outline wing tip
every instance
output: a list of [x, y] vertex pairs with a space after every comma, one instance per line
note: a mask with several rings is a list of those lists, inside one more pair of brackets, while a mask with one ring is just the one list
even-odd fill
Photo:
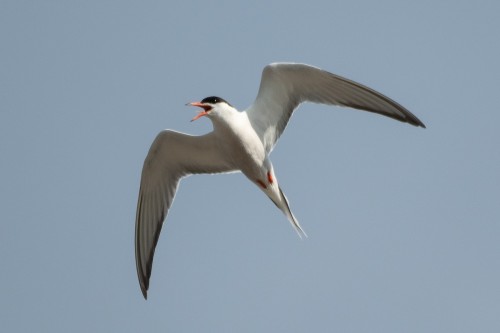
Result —
[[414, 119], [406, 119], [406, 122], [417, 127], [420, 127], [426, 129], [426, 127], [424, 123], [419, 120], [419, 119], [415, 117]]
[[419, 122], [416, 126], [426, 129], [426, 125], [422, 122], [419, 120], [417, 121]]
[[149, 279], [143, 273], [140, 269], [139, 266], [137, 270], [137, 271], [139, 283], [140, 288], [143, 296], [146, 301], [147, 299], [147, 295], [149, 283]]
[[147, 300], [149, 283], [149, 279], [144, 276], [139, 275], [139, 283], [142, 294], [145, 300]]
[[146, 289], [141, 286], [141, 289], [144, 299], [147, 300], [147, 289]]
[[404, 109], [406, 117], [401, 120], [417, 127], [426, 128], [425, 124], [417, 117], [414, 114], [407, 110], [403, 108], [403, 111]]

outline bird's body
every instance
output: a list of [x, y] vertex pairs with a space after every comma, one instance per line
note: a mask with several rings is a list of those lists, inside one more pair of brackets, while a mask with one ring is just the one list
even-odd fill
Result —
[[252, 182], [261, 189], [286, 216], [301, 237], [306, 235], [290, 209], [288, 201], [280, 187], [269, 155], [295, 109], [301, 103], [305, 101], [351, 107], [381, 114], [416, 126], [425, 127], [422, 122], [402, 106], [383, 95], [362, 85], [311, 66], [299, 64], [272, 64], [265, 67], [258, 95], [253, 105], [245, 111], [238, 111], [222, 98], [212, 96], [191, 105], [198, 106], [204, 109], [193, 120], [206, 116], [210, 118], [213, 124], [213, 132], [200, 136], [193, 136], [169, 130], [160, 132], [150, 148], [143, 167], [136, 219], [136, 259], [139, 281], [144, 297], [146, 297], [155, 249], [163, 222], [171, 205], [181, 178], [190, 174], [236, 172], [241, 172]]

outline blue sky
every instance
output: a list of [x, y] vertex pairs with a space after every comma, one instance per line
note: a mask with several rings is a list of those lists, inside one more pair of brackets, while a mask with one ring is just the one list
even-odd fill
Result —
[[[278, 332], [500, 332], [500, 174], [498, 89], [500, 85], [499, 4], [493, 1], [379, 1], [237, 2], [87, 1], [1, 1], [0, 6], [0, 167], [0, 200], [3, 219], [0, 225], [0, 330], [7, 332]], [[218, 94], [241, 110], [247, 108], [256, 96], [262, 67], [277, 60], [309, 63], [370, 86], [403, 104], [428, 126], [425, 130], [366, 112], [310, 104], [301, 106], [271, 155], [278, 179], [309, 238], [301, 241], [279, 210], [240, 174], [189, 177], [182, 182], [157, 248], [148, 302], [143, 300], [136, 277], [133, 242], [136, 203], [142, 163], [154, 136], [165, 127], [197, 135], [212, 130], [208, 118], [189, 123], [196, 111], [184, 104]]]

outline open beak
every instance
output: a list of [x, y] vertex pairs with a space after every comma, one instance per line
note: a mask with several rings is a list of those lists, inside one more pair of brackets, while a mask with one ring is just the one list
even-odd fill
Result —
[[193, 102], [191, 103], [186, 104], [188, 105], [195, 106], [203, 108], [203, 111], [202, 111], [195, 116], [195, 117], [191, 119], [191, 122], [196, 120], [204, 116], [207, 116], [209, 111], [211, 110], [211, 106], [204, 104], [200, 102]]

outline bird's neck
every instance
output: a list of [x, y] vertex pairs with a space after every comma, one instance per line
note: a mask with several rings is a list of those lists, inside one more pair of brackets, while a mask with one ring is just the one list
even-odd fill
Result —
[[239, 124], [242, 113], [231, 107], [228, 107], [217, 111], [217, 114], [210, 117], [212, 121], [215, 130], [224, 130], [233, 129], [235, 125]]

